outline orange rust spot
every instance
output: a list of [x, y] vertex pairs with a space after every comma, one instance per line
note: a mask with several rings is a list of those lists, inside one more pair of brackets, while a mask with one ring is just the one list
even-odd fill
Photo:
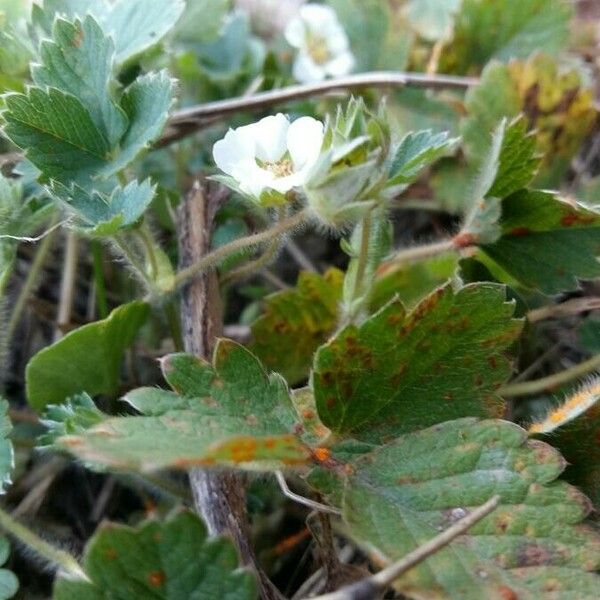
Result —
[[163, 571], [153, 571], [148, 576], [148, 580], [151, 585], [155, 587], [162, 587], [166, 581], [166, 577]]
[[308, 409], [304, 409], [302, 413], [303, 418], [308, 420], [311, 419], [315, 418], [315, 414], [312, 410]]
[[329, 449], [323, 447], [319, 447], [314, 449], [313, 453], [315, 458], [320, 462], [324, 462], [330, 459], [331, 457], [331, 453]]
[[498, 591], [503, 600], [518, 600], [518, 596], [512, 589], [507, 586], [501, 586]]
[[496, 357], [492, 356], [491, 356], [489, 357], [488, 358], [488, 362], [491, 368], [496, 369], [497, 367], [497, 361]]
[[269, 438], [264, 441], [264, 444], [267, 449], [271, 449], [275, 448], [276, 444], [276, 442], [274, 439], [270, 438]]
[[106, 559], [111, 561], [116, 559], [118, 555], [118, 553], [116, 549], [112, 547], [110, 547], [105, 550], [104, 554]]
[[528, 235], [532, 232], [531, 231], [530, 229], [526, 227], [517, 227], [513, 229], [508, 233], [511, 237], [512, 236], [518, 237]]
[[587, 217], [579, 215], [575, 213], [569, 213], [564, 215], [561, 219], [561, 224], [566, 227], [569, 227], [577, 223], [582, 224], [589, 224], [594, 222], [595, 218], [592, 216]]

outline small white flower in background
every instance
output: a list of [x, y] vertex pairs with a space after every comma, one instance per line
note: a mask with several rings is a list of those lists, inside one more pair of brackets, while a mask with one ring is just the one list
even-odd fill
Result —
[[323, 123], [310, 117], [302, 117], [291, 123], [285, 115], [280, 113], [275, 116], [266, 117], [255, 123], [235, 129], [230, 129], [225, 136], [214, 145], [213, 156], [217, 167], [235, 180], [243, 193], [259, 198], [262, 192], [273, 190], [284, 195], [293, 188], [302, 186], [308, 179], [310, 172], [320, 155], [324, 134]]
[[335, 11], [327, 6], [312, 4], [308, 4], [301, 7], [299, 14], [288, 25], [285, 31], [285, 36], [289, 44], [299, 50], [293, 68], [293, 75], [299, 82], [306, 83], [320, 81], [328, 77], [336, 77], [348, 74], [354, 66], [354, 58], [350, 50], [348, 38], [336, 15]]
[[300, 7], [306, 0], [235, 0], [235, 6], [240, 9], [244, 10], [249, 15], [254, 29], [259, 35], [271, 38], [282, 33], [287, 25], [293, 17], [297, 15]]

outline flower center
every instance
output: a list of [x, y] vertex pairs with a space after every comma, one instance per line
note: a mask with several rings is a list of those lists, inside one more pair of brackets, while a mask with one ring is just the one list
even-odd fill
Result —
[[293, 174], [293, 166], [292, 161], [288, 158], [284, 158], [278, 161], [261, 161], [257, 160], [258, 165], [263, 168], [269, 171], [278, 177], [284, 177]]
[[307, 51], [308, 53], [317, 65], [322, 65], [326, 63], [330, 60], [331, 56], [326, 38], [311, 33], [307, 33], [306, 39]]

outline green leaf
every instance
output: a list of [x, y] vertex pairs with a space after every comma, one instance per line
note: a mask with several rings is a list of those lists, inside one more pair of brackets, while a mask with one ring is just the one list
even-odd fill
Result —
[[[4, 398], [0, 396], [0, 494], [6, 493], [6, 487], [12, 483], [11, 478], [11, 472], [14, 466], [14, 454], [12, 444], [8, 437], [12, 429], [12, 425], [8, 416], [9, 404]], [[6, 561], [0, 561], [1, 564]]]
[[394, 301], [358, 327], [351, 324], [316, 353], [313, 384], [319, 414], [324, 424], [337, 434], [350, 435], [369, 442], [462, 416], [495, 416], [502, 413], [502, 401], [494, 392], [511, 374], [510, 364], [504, 354], [505, 350], [519, 335], [522, 323], [511, 318], [515, 304], [505, 302], [504, 287], [492, 284], [473, 284], [454, 292], [450, 286], [438, 289], [407, 315], [400, 301]]
[[282, 374], [290, 384], [295, 384], [307, 377], [314, 353], [321, 344], [325, 342], [336, 326], [338, 317], [338, 307], [341, 296], [343, 280], [343, 273], [336, 269], [331, 269], [323, 275], [304, 272], [299, 275], [297, 287], [281, 291], [269, 296], [265, 300], [265, 313], [252, 325], [253, 341], [251, 349], [264, 364], [268, 368]]
[[410, 23], [412, 27], [420, 36], [429, 41], [435, 41], [449, 37], [451, 32], [455, 14], [459, 9], [462, 0], [409, 0], [403, 9], [404, 14]]
[[187, 42], [208, 42], [213, 41], [218, 37], [224, 22], [226, 16], [230, 9], [230, 0], [194, 0], [194, 2], [188, 2], [184, 14], [183, 18], [181, 18], [177, 27], [177, 39]]
[[455, 20], [454, 38], [448, 47], [448, 51], [443, 53], [440, 66], [441, 72], [451, 71], [460, 73], [475, 72], [492, 59], [507, 61], [512, 58], [525, 58], [534, 52], [541, 51], [557, 54], [567, 46], [569, 38], [569, 23], [573, 11], [569, 3], [562, 0], [522, 0], [516, 4], [513, 0], [463, 0], [462, 7]]
[[548, 192], [523, 190], [506, 198], [502, 204], [502, 237], [493, 244], [481, 246], [482, 251], [507, 273], [526, 287], [540, 290], [547, 295], [578, 288], [577, 278], [594, 278], [600, 274], [600, 264], [596, 258], [600, 244], [600, 214], [579, 204], [562, 201], [554, 195]]
[[504, 118], [495, 130], [487, 156], [481, 166], [473, 188], [470, 201], [471, 210], [461, 231], [462, 236], [465, 236], [465, 244], [482, 243], [489, 244], [494, 242], [501, 236], [501, 228], [499, 223], [501, 216], [501, 199], [529, 184], [533, 178], [540, 161], [535, 155], [536, 140], [532, 134], [528, 134], [525, 119], [516, 117], [509, 125]]
[[130, 163], [145, 149], [159, 137], [166, 123], [169, 110], [172, 104], [173, 81], [165, 70], [158, 73], [151, 73], [138, 78], [126, 91], [121, 102], [122, 107], [129, 119], [130, 125], [120, 144], [120, 151], [103, 175], [107, 177], [118, 172]]
[[279, 375], [266, 373], [258, 359], [242, 346], [228, 340], [220, 340], [215, 350], [214, 366], [191, 355], [177, 354], [165, 357], [162, 361], [163, 374], [175, 393], [153, 388], [142, 388], [127, 394], [124, 400], [145, 416], [124, 417], [108, 419], [79, 435], [60, 437], [56, 444], [87, 462], [128, 469], [146, 471], [167, 467], [188, 468], [194, 465], [224, 465], [263, 470], [278, 469], [286, 465], [303, 464], [310, 460], [310, 454], [298, 436], [302, 429], [287, 386]]
[[449, 281], [457, 269], [458, 263], [458, 258], [455, 252], [450, 252], [429, 259], [407, 264], [384, 263], [378, 270], [369, 295], [369, 309], [372, 314], [382, 308], [396, 297], [408, 308], [412, 308], [420, 301], [434, 290]]
[[127, 128], [127, 118], [123, 112], [115, 103], [111, 89], [112, 73], [114, 58], [114, 45], [112, 39], [105, 34], [93, 17], [88, 16], [82, 21], [70, 22], [60, 18], [55, 21], [52, 34], [52, 40], [43, 40], [40, 50], [40, 63], [32, 66], [32, 79], [39, 88], [54, 87], [79, 99], [85, 107], [97, 127], [103, 134], [111, 148], [116, 146]]
[[349, 460], [345, 468], [335, 469], [336, 474], [347, 473], [343, 494], [343, 513], [350, 535], [372, 549], [385, 562], [398, 560], [495, 495], [500, 495], [500, 505], [494, 512], [449, 545], [409, 571], [395, 583], [395, 588], [410, 597], [467, 600], [489, 598], [594, 598], [600, 583], [600, 578], [592, 572], [600, 566], [600, 538], [592, 529], [580, 523], [592, 509], [589, 500], [569, 484], [554, 481], [565, 467], [564, 458], [548, 445], [527, 439], [526, 431], [506, 421], [461, 419], [402, 436], [388, 444]]
[[[17, 592], [19, 587], [19, 583], [14, 573], [4, 568], [0, 568], [0, 600], [7, 600], [13, 597]], [[4, 564], [8, 559], [10, 551], [10, 545], [8, 540], [4, 537], [0, 537], [0, 565]]]
[[26, 157], [42, 171], [45, 179], [51, 178], [64, 182], [80, 182], [85, 185], [91, 176], [102, 169], [109, 157], [110, 147], [107, 139], [95, 124], [81, 101], [69, 94], [54, 88], [45, 91], [36, 87], [32, 87], [24, 94], [11, 94], [5, 97], [7, 110], [1, 114], [6, 122], [4, 132], [8, 138], [25, 151]]
[[115, 309], [106, 319], [85, 325], [69, 333], [62, 339], [38, 352], [28, 363], [26, 371], [27, 396], [30, 404], [35, 410], [40, 410], [49, 404], [60, 404], [68, 397], [84, 391], [91, 395], [102, 394], [113, 394], [117, 391], [122, 358], [125, 349], [132, 344], [136, 334], [147, 318], [149, 311], [148, 305], [142, 302], [133, 302]]
[[184, 10], [185, 5], [182, 0], [171, 0], [166, 3], [161, 0], [117, 0], [111, 3], [104, 0], [43, 0], [42, 7], [34, 7], [33, 22], [50, 35], [55, 14], [71, 19], [76, 16], [83, 17], [88, 13], [93, 15], [106, 33], [112, 37], [115, 43], [117, 64], [121, 65], [135, 58], [160, 42], [176, 23]]
[[91, 581], [85, 582], [59, 578], [55, 584], [53, 600], [139, 600], [143, 598], [170, 600], [192, 599], [197, 600], [254, 600], [257, 596], [257, 587], [254, 575], [250, 571], [240, 568], [237, 553], [231, 540], [223, 537], [209, 538], [205, 527], [196, 514], [186, 511], [173, 516], [164, 523], [147, 522], [135, 528], [114, 524], [103, 525], [86, 546], [83, 568]]
[[414, 181], [421, 171], [452, 150], [458, 140], [454, 138], [450, 138], [447, 132], [435, 133], [431, 130], [424, 130], [407, 134], [402, 140], [394, 153], [390, 168], [388, 185], [406, 184]]

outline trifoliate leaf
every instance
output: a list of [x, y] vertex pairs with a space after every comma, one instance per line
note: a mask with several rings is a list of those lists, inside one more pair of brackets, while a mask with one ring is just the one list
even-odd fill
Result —
[[435, 133], [430, 129], [407, 134], [402, 140], [394, 153], [390, 168], [388, 185], [394, 186], [409, 183], [415, 179], [421, 171], [441, 157], [450, 152], [458, 140], [454, 138], [450, 138], [447, 132]]
[[334, 268], [322, 275], [304, 272], [299, 275], [297, 287], [279, 292], [265, 298], [265, 313], [252, 325], [253, 341], [251, 348], [266, 367], [283, 375], [290, 384], [294, 384], [306, 378], [309, 371], [314, 353], [319, 346], [326, 341], [337, 325], [343, 280], [343, 274]]
[[142, 302], [133, 302], [115, 309], [106, 319], [85, 325], [71, 332], [57, 342], [39, 352], [29, 361], [26, 371], [27, 396], [30, 404], [35, 410], [40, 410], [49, 404], [60, 404], [68, 397], [84, 391], [91, 395], [102, 394], [114, 394], [118, 387], [120, 368], [124, 350], [131, 345], [139, 329], [146, 320], [149, 310], [148, 305]]
[[581, 523], [591, 509], [589, 500], [569, 484], [554, 481], [565, 467], [565, 460], [551, 446], [527, 439], [526, 431], [506, 421], [462, 419], [440, 424], [425, 430], [404, 435], [388, 444], [349, 460], [334, 472], [346, 480], [343, 495], [343, 513], [350, 535], [372, 549], [385, 562], [398, 560], [495, 495], [500, 495], [500, 505], [495, 511], [449, 545], [412, 569], [395, 582], [395, 589], [409, 597], [466, 600], [521, 598], [594, 598], [600, 585], [600, 578], [592, 572], [600, 566], [600, 539], [597, 533]]
[[511, 276], [526, 287], [540, 290], [547, 295], [577, 288], [577, 278], [596, 278], [600, 273], [600, 264], [596, 258], [600, 244], [600, 214], [579, 204], [566, 202], [547, 192], [523, 190], [508, 197], [502, 203], [502, 237], [493, 244], [482, 246], [482, 251]]
[[494, 392], [511, 374], [510, 364], [505, 355], [505, 350], [519, 335], [522, 323], [512, 318], [514, 304], [505, 302], [504, 287], [492, 284], [473, 284], [454, 292], [450, 286], [438, 289], [407, 315], [400, 301], [394, 301], [359, 326], [352, 325], [345, 328], [317, 352], [314, 365], [313, 384], [318, 411], [323, 423], [335, 433], [353, 436], [365, 441], [374, 441], [441, 422], [450, 418], [471, 415], [494, 416], [501, 414], [502, 402]]
[[217, 598], [224, 600], [253, 600], [257, 598], [257, 587], [254, 575], [248, 570], [240, 568], [237, 553], [231, 540], [223, 537], [209, 538], [205, 527], [197, 515], [187, 511], [175, 515], [163, 523], [151, 521], [134, 528], [118, 524], [104, 524], [86, 546], [83, 567], [90, 581], [77, 581], [61, 577], [55, 583], [53, 600], [107, 600], [112, 597], [121, 600], [137, 600], [152, 598], [158, 600], [213, 600]]
[[475, 73], [490, 60], [495, 59], [507, 61], [513, 58], [526, 58], [534, 52], [542, 51], [557, 55], [567, 45], [569, 38], [569, 26], [572, 10], [570, 4], [561, 0], [523, 0], [517, 3], [512, 0], [463, 0], [461, 8], [455, 19], [454, 37], [447, 50], [442, 55], [440, 67], [442, 72]]
[[214, 366], [191, 355], [181, 354], [167, 356], [162, 361], [163, 374], [176, 393], [154, 388], [141, 388], [130, 393], [123, 399], [145, 416], [111, 418], [79, 435], [59, 438], [56, 444], [84, 461], [119, 468], [146, 471], [167, 467], [186, 468], [196, 465], [226, 465], [241, 468], [266, 470], [307, 463], [310, 459], [310, 453], [300, 438], [302, 427], [284, 380], [277, 374], [268, 375], [256, 357], [243, 347], [228, 340], [221, 340], [215, 349]]
[[43, 40], [40, 50], [40, 64], [32, 65], [32, 77], [36, 85], [41, 88], [47, 86], [59, 89], [63, 92], [72, 94], [82, 102], [96, 126], [102, 132], [111, 148], [115, 147], [123, 135], [127, 127], [127, 118], [120, 107], [115, 104], [111, 87], [114, 58], [114, 45], [112, 39], [105, 34], [93, 17], [88, 16], [82, 21], [70, 22], [60, 18], [55, 21], [52, 34], [52, 40]]
[[512, 118], [523, 112], [529, 129], [535, 132], [537, 154], [544, 156], [536, 183], [547, 187], [559, 185], [574, 156], [589, 133], [597, 116], [593, 103], [593, 90], [583, 83], [581, 75], [575, 69], [561, 66], [550, 56], [537, 54], [526, 61], [512, 61], [506, 65], [494, 62], [488, 65], [483, 72], [481, 83], [469, 91], [466, 98], [467, 116], [462, 125], [466, 153], [473, 165], [479, 165], [489, 144], [489, 136], [503, 117]]

